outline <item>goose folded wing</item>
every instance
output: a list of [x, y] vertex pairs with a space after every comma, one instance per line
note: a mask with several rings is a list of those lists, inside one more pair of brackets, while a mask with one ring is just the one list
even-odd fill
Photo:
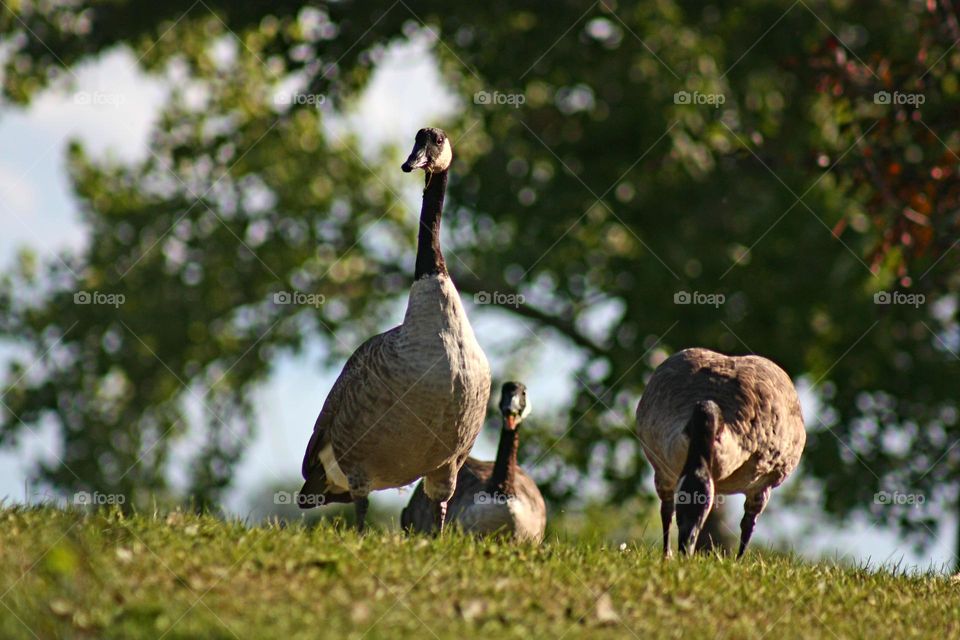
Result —
[[327, 397], [315, 423], [314, 430], [307, 447], [302, 464], [302, 474], [305, 479], [309, 479], [310, 473], [320, 462], [319, 455], [327, 443], [327, 438], [335, 417], [343, 412], [349, 413], [358, 409], [351, 400], [357, 395], [346, 392], [352, 387], [376, 382], [376, 375], [372, 360], [386, 345], [396, 337], [400, 327], [396, 327], [386, 332], [373, 336], [360, 345], [348, 359]]

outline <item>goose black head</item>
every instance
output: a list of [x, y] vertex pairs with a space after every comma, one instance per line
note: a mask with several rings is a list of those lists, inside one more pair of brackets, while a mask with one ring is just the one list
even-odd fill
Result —
[[413, 150], [406, 161], [401, 167], [403, 171], [408, 173], [416, 169], [422, 169], [428, 173], [439, 173], [447, 170], [452, 162], [453, 156], [451, 144], [446, 133], [438, 128], [423, 128], [417, 132]]
[[526, 387], [522, 383], [516, 382], [507, 382], [502, 386], [500, 404], [500, 410], [503, 417], [503, 423], [506, 428], [510, 430], [515, 430], [523, 419], [530, 413], [531, 405], [528, 400]]
[[716, 445], [723, 431], [723, 424], [720, 410], [715, 402], [708, 400], [697, 403], [684, 431], [689, 439], [689, 445], [687, 458], [675, 497], [676, 515], [679, 534], [679, 546], [681, 554], [693, 554], [701, 531], [713, 505], [715, 490], [711, 467], [715, 454]]

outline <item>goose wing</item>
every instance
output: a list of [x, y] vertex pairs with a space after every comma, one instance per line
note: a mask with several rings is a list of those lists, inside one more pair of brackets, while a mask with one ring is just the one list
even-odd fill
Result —
[[360, 345], [347, 361], [327, 397], [315, 423], [314, 430], [307, 447], [302, 464], [302, 476], [308, 481], [312, 474], [321, 466], [320, 453], [327, 444], [329, 431], [335, 417], [345, 412], [349, 414], [357, 409], [354, 399], [357, 396], [349, 391], [355, 389], [376, 378], [372, 360], [374, 355], [378, 353], [396, 338], [402, 328], [398, 326], [388, 331], [372, 337]]

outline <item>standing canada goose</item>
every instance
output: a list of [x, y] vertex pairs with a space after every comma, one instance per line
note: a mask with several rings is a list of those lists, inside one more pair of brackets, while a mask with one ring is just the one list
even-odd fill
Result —
[[348, 360], [325, 401], [306, 450], [302, 466], [305, 481], [297, 502], [304, 509], [332, 502], [355, 502], [358, 530], [363, 530], [370, 491], [404, 486], [423, 476], [426, 495], [430, 499], [437, 530], [443, 530], [447, 502], [454, 494], [458, 473], [481, 430], [490, 390], [491, 378], [488, 362], [475, 337], [457, 291], [448, 274], [440, 247], [440, 221], [448, 174], [453, 157], [451, 143], [442, 129], [426, 128], [417, 132], [412, 153], [401, 168], [405, 173], [422, 168], [425, 174], [415, 271], [403, 324], [364, 342]]
[[[456, 492], [450, 502], [450, 519], [458, 524], [466, 531], [483, 534], [505, 532], [512, 534], [515, 539], [540, 543], [544, 535], [546, 520], [546, 507], [542, 496], [535, 483], [517, 464], [519, 425], [531, 410], [524, 384], [508, 381], [502, 388], [500, 406], [502, 426], [496, 459], [493, 463], [469, 458], [459, 473]], [[421, 483], [415, 490], [408, 505], [401, 514], [401, 525], [405, 531], [429, 532], [434, 528], [431, 508]]]
[[713, 504], [715, 494], [742, 494], [746, 496], [738, 556], [742, 556], [752, 534], [756, 519], [763, 510], [773, 489], [780, 485], [798, 465], [805, 443], [806, 435], [798, 396], [789, 376], [770, 360], [757, 356], [728, 356], [705, 349], [696, 348], [679, 351], [657, 367], [637, 407], [637, 430], [644, 452], [654, 471], [655, 488], [661, 503], [664, 557], [669, 556], [669, 530], [676, 496], [680, 553], [693, 553], [697, 539]]

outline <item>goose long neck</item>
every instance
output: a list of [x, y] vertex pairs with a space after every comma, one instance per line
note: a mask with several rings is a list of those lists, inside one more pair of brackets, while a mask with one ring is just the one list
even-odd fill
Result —
[[415, 272], [415, 280], [430, 276], [441, 274], [446, 275], [447, 271], [440, 246], [440, 230], [442, 211], [448, 175], [447, 171], [435, 173], [426, 173], [425, 186], [423, 195], [419, 226], [418, 245]]
[[491, 489], [504, 495], [511, 497], [515, 495], [515, 481], [517, 465], [517, 457], [519, 434], [519, 428], [508, 429], [505, 425], [501, 430], [498, 449], [490, 481]]
[[688, 451], [683, 470], [684, 475], [693, 473], [699, 470], [703, 470], [712, 471], [715, 454], [715, 448], [711, 434], [701, 428], [694, 431], [690, 439]]

